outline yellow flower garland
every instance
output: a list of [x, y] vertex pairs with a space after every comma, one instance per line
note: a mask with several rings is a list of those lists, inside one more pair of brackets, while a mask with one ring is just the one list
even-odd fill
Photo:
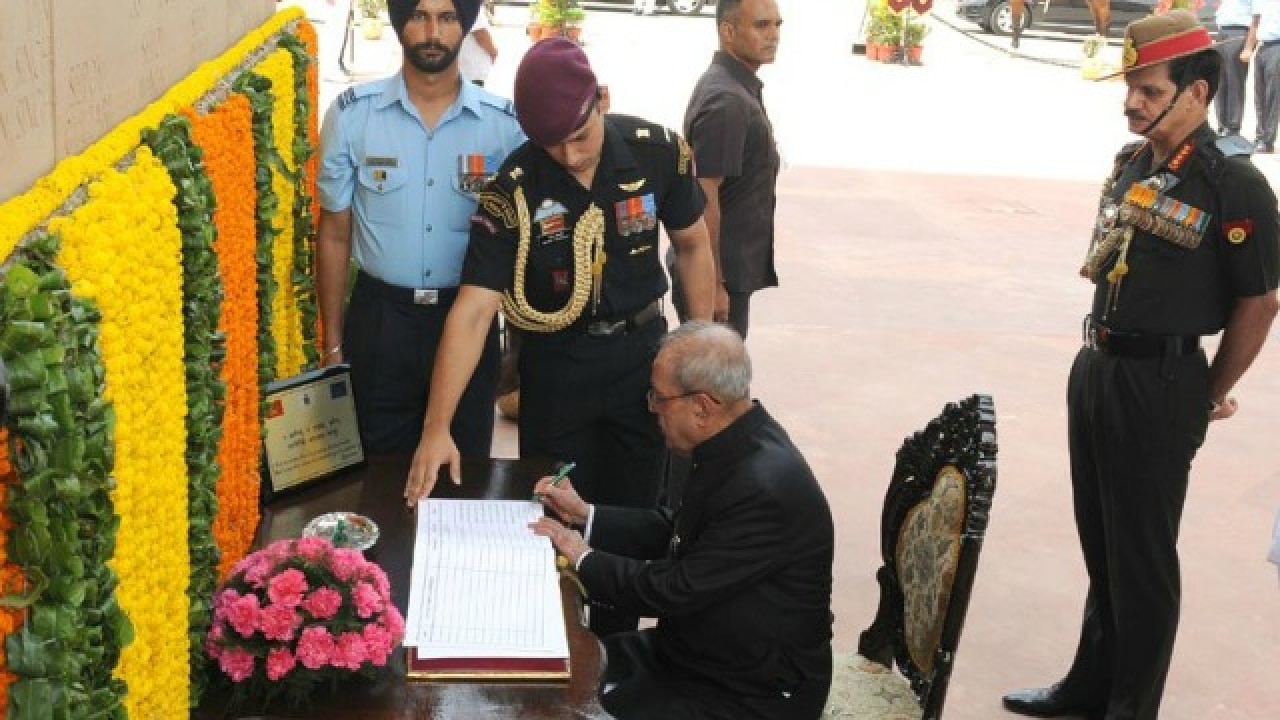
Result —
[[270, 80], [273, 103], [271, 118], [273, 140], [287, 173], [272, 167], [272, 183], [281, 210], [276, 215], [274, 225], [280, 232], [273, 247], [272, 274], [276, 282], [276, 291], [272, 300], [271, 332], [276, 344], [277, 357], [276, 374], [278, 378], [291, 377], [301, 371], [305, 363], [302, 347], [301, 319], [294, 290], [293, 271], [295, 245], [293, 209], [295, 205], [297, 169], [293, 149], [295, 133], [296, 80], [292, 56], [287, 50], [277, 49], [255, 68], [255, 72]]
[[95, 300], [102, 311], [101, 338], [107, 399], [116, 409], [116, 487], [111, 497], [120, 521], [115, 557], [110, 564], [121, 580], [115, 597], [135, 627], [135, 641], [124, 649], [115, 672], [128, 686], [125, 708], [134, 718], [175, 718], [187, 715], [189, 685], [187, 647], [188, 582], [186, 450], [184, 415], [186, 410], [183, 355], [181, 238], [173, 201], [176, 191], [165, 168], [146, 147], [140, 147], [129, 170], [104, 172], [89, 188], [90, 199], [72, 215], [51, 220], [50, 231], [61, 234], [64, 243], [58, 259], [76, 294]]

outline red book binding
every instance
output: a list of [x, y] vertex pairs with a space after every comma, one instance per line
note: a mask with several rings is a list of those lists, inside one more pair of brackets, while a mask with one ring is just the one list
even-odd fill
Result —
[[528, 682], [533, 681], [567, 684], [570, 678], [570, 667], [568, 658], [418, 658], [415, 648], [405, 648], [408, 678], [416, 680], [434, 680], [492, 682], [517, 681]]

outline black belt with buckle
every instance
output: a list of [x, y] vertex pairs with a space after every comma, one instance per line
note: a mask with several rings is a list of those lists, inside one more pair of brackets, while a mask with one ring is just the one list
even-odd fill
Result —
[[1141, 358], [1188, 355], [1198, 351], [1200, 344], [1200, 336], [1188, 336], [1132, 333], [1115, 331], [1086, 316], [1083, 328], [1083, 342], [1087, 348], [1110, 355]]
[[586, 324], [584, 330], [586, 334], [595, 337], [607, 337], [624, 334], [641, 327], [656, 319], [662, 315], [661, 300], [655, 300], [638, 311], [622, 318], [611, 320], [594, 320]]
[[387, 283], [363, 271], [358, 272], [357, 284], [378, 296], [389, 301], [404, 304], [430, 306], [449, 304], [455, 299], [458, 291], [457, 287], [441, 288], [409, 288]]

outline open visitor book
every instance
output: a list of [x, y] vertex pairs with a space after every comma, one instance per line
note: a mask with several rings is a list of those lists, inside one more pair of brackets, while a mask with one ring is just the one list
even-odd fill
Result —
[[509, 681], [569, 681], [569, 652], [554, 549], [549, 539], [534, 535], [527, 525], [543, 515], [541, 505], [529, 501], [429, 499], [419, 503], [405, 640], [410, 679]]

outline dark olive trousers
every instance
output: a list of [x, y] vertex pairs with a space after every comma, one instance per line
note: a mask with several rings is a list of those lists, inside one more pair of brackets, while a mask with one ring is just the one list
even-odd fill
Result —
[[1180, 616], [1180, 572], [1176, 545], [1192, 459], [1203, 441], [1208, 423], [1209, 378], [1204, 352], [1148, 358], [1117, 357], [1084, 347], [1075, 358], [1068, 385], [1069, 441], [1075, 517], [1089, 580], [1082, 631], [1074, 663], [1063, 684], [1073, 695], [1106, 707], [1106, 720], [1156, 720]]

